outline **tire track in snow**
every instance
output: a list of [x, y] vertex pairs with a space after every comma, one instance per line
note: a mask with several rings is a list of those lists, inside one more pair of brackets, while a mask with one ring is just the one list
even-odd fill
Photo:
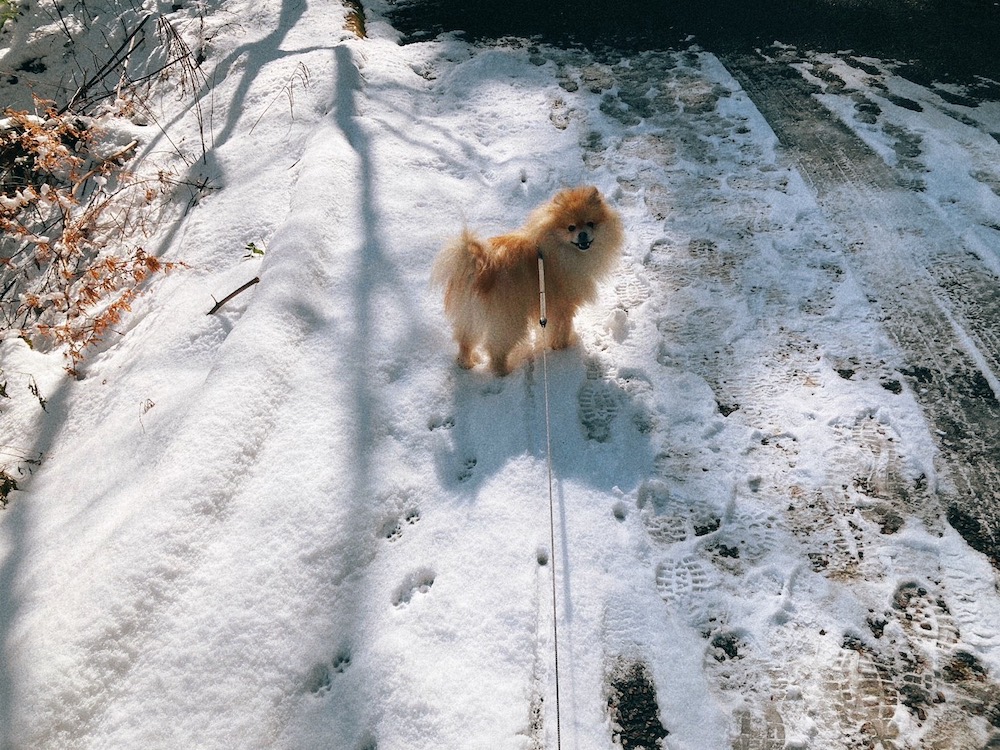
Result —
[[942, 457], [957, 486], [947, 509], [948, 519], [972, 547], [986, 554], [1000, 567], [1000, 460], [995, 448], [1000, 442], [1000, 402], [998, 398], [1000, 300], [995, 293], [998, 282], [950, 228], [935, 217], [917, 195], [900, 187], [891, 169], [845, 126], [838, 121], [811, 95], [817, 91], [785, 63], [757, 56], [730, 54], [721, 57], [772, 127], [791, 159], [809, 180], [824, 213], [840, 231], [844, 245], [852, 250], [850, 261], [883, 314], [882, 323], [909, 362], [904, 374], [936, 431]]

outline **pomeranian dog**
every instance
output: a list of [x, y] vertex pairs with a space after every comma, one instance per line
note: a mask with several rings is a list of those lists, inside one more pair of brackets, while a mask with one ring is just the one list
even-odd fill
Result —
[[523, 228], [483, 241], [467, 230], [441, 250], [435, 262], [433, 280], [444, 289], [444, 310], [451, 321], [459, 348], [458, 365], [470, 369], [479, 361], [478, 350], [485, 352], [490, 368], [501, 377], [512, 370], [511, 356], [516, 347], [529, 339], [532, 326], [539, 324], [541, 311], [538, 257], [543, 258], [548, 345], [559, 350], [574, 342], [573, 319], [578, 307], [597, 298], [597, 282], [610, 271], [620, 255], [624, 233], [620, 218], [594, 186], [565, 189], [530, 214]]

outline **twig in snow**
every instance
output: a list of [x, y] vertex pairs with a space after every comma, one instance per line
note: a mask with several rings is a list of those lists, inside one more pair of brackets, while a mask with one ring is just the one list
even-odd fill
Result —
[[230, 300], [247, 289], [256, 284], [260, 281], [259, 277], [255, 277], [247, 282], [215, 304], [211, 310], [206, 314], [211, 315], [215, 313]]

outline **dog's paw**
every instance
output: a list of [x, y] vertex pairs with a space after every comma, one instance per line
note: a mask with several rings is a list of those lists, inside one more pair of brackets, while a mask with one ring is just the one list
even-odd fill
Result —
[[475, 468], [477, 464], [477, 458], [472, 457], [465, 460], [458, 471], [457, 478], [459, 482], [465, 482], [473, 476]]
[[398, 540], [402, 537], [405, 526], [414, 526], [421, 518], [419, 510], [415, 507], [411, 507], [404, 512], [386, 519], [380, 527], [377, 535], [390, 542], [394, 542]]
[[425, 594], [429, 592], [435, 580], [435, 573], [426, 567], [415, 571], [408, 575], [396, 589], [392, 598], [392, 602], [395, 607], [400, 608], [409, 604], [417, 594]]
[[570, 324], [569, 328], [556, 327], [551, 333], [548, 339], [548, 347], [554, 351], [557, 351], [573, 347], [579, 343], [579, 338]]
[[493, 358], [490, 363], [491, 370], [498, 377], [504, 377], [509, 374], [512, 370], [507, 357], [501, 358]]
[[465, 341], [459, 340], [459, 352], [456, 361], [459, 367], [466, 369], [472, 369], [479, 363], [480, 357], [476, 349], [475, 345]]

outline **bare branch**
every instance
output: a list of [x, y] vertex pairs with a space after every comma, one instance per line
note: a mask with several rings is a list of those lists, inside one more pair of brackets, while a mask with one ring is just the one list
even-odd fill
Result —
[[247, 282], [215, 304], [211, 310], [206, 314], [211, 315], [217, 312], [224, 305], [229, 301], [241, 293], [245, 291], [260, 281], [260, 277], [255, 277]]

